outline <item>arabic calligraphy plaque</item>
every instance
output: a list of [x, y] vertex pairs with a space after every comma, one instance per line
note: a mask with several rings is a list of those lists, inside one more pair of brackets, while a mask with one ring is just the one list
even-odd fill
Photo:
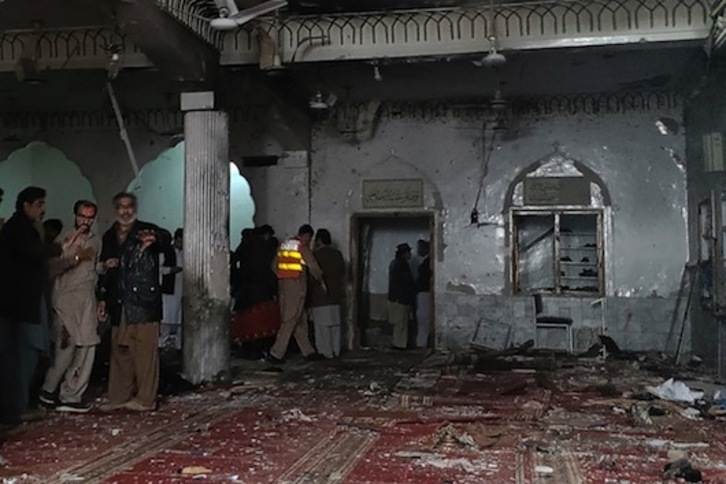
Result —
[[423, 181], [420, 179], [395, 179], [393, 180], [363, 180], [362, 185], [362, 205], [364, 209], [387, 208], [422, 208], [424, 204], [423, 187]]
[[583, 177], [535, 177], [524, 179], [524, 201], [525, 205], [590, 205], [590, 190], [589, 181]]

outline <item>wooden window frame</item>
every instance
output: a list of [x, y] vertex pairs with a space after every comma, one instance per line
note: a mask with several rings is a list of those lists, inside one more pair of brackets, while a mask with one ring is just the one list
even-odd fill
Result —
[[[604, 211], [600, 208], [593, 208], [581, 209], [569, 207], [563, 207], [529, 208], [511, 208], [509, 219], [509, 231], [511, 252], [510, 256], [511, 264], [510, 269], [512, 289], [513, 294], [535, 294], [580, 297], [602, 297], [605, 291]], [[594, 291], [563, 289], [561, 262], [562, 253], [561, 242], [561, 217], [565, 216], [592, 215], [596, 217], [596, 234], [597, 278], [592, 279], [597, 282], [598, 289]], [[517, 218], [524, 216], [550, 216], [554, 217], [553, 252], [554, 290], [535, 290], [521, 289], [518, 275], [519, 259]]]

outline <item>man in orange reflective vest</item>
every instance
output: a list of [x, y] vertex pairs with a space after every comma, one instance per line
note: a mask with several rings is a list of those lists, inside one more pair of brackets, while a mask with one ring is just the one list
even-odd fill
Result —
[[321, 355], [317, 354], [310, 342], [308, 334], [308, 326], [305, 308], [307, 289], [307, 280], [308, 274], [322, 283], [323, 277], [322, 272], [312, 252], [310, 245], [314, 232], [311, 226], [306, 224], [300, 227], [298, 235], [281, 243], [274, 261], [273, 266], [279, 281], [278, 298], [281, 314], [281, 325], [274, 344], [267, 355], [267, 360], [274, 363], [282, 363], [291, 337], [294, 336], [303, 356], [309, 360], [319, 360], [325, 358]]

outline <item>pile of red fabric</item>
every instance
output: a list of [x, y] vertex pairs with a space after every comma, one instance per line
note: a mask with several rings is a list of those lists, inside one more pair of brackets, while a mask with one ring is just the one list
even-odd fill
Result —
[[230, 337], [232, 342], [237, 343], [241, 343], [255, 341], [271, 337], [277, 334], [281, 323], [279, 307], [277, 301], [267, 301], [256, 305], [251, 308], [235, 312], [232, 317], [230, 329]]

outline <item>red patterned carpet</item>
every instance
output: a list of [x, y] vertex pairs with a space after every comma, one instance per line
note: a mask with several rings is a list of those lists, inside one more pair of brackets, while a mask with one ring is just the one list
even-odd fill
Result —
[[[338, 361], [289, 364], [282, 374], [263, 373], [252, 363], [245, 368], [246, 384], [229, 389], [217, 389], [168, 400], [157, 412], [141, 415], [123, 412], [74, 416], [50, 414], [45, 420], [4, 432], [0, 454], [8, 463], [0, 469], [0, 479], [7, 483], [44, 482], [167, 483], [197, 480], [254, 483], [280, 482], [413, 483], [660, 483], [664, 465], [683, 454], [702, 472], [706, 483], [726, 483], [726, 420], [689, 419], [679, 414], [683, 407], [666, 402], [641, 402], [626, 397], [663, 378], [634, 369], [630, 363], [521, 359], [502, 366], [499, 362], [450, 363], [443, 355], [426, 358], [420, 353], [353, 353]], [[659, 406], [666, 414], [642, 420], [636, 410], [642, 406]], [[603, 393], [602, 386], [610, 381], [610, 390]]]

